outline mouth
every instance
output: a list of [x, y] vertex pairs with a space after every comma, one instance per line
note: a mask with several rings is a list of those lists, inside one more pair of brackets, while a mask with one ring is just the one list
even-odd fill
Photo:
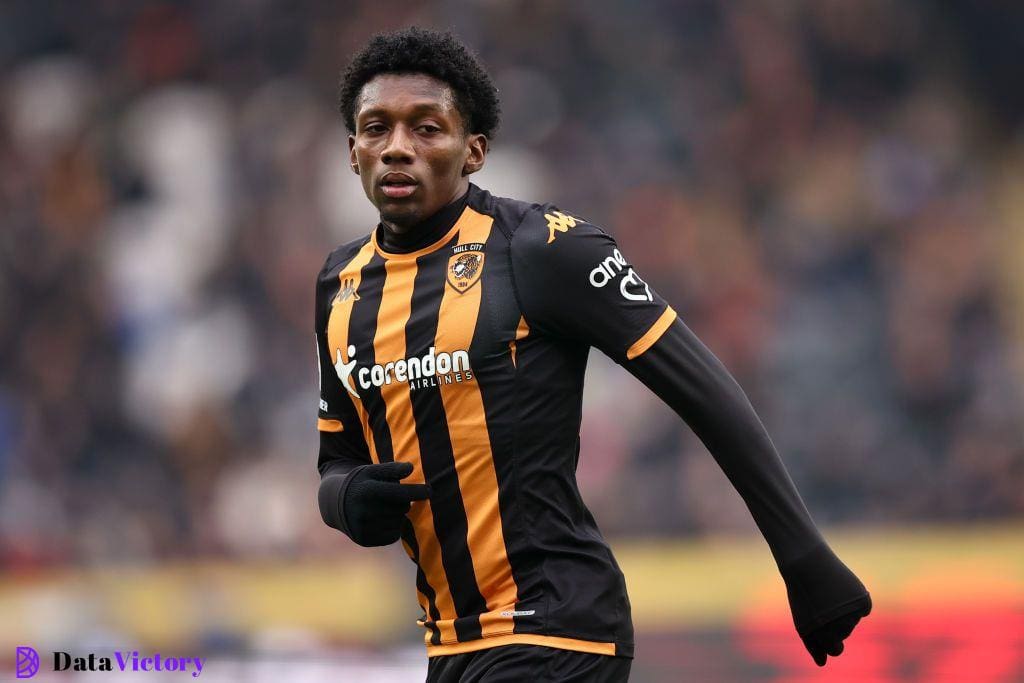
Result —
[[390, 172], [381, 177], [380, 186], [384, 195], [390, 198], [402, 198], [410, 196], [416, 189], [418, 182], [414, 177], [404, 173]]

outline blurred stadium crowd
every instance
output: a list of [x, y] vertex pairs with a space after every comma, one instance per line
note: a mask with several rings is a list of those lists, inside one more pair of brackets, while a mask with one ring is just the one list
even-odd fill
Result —
[[[312, 328], [313, 283], [328, 250], [371, 229], [376, 218], [347, 167], [346, 133], [334, 108], [338, 70], [372, 32], [413, 24], [452, 29], [478, 51], [502, 91], [504, 121], [479, 184], [498, 193], [557, 204], [608, 229], [644, 275], [734, 372], [759, 410], [817, 522], [872, 524], [1010, 517], [1024, 514], [1024, 326], [1024, 95], [1017, 72], [1024, 13], [1009, 3], [910, 3], [791, 0], [784, 2], [412, 2], [19, 2], [0, 6], [0, 567], [14, 571], [71, 562], [347, 552], [316, 513], [316, 380]], [[752, 528], [742, 503], [687, 428], [630, 376], [595, 354], [588, 386], [580, 479], [589, 504], [606, 534], [696, 534]]]

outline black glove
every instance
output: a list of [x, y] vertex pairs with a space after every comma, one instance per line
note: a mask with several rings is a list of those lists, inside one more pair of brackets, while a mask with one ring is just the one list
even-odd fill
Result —
[[412, 473], [413, 465], [407, 462], [387, 462], [360, 466], [348, 474], [345, 484], [339, 492], [342, 529], [358, 544], [366, 547], [390, 545], [399, 539], [403, 521], [411, 506], [411, 501], [424, 500], [429, 497], [429, 487], [425, 484], [400, 484], [400, 480]]
[[850, 635], [860, 619], [870, 613], [872, 606], [870, 595], [858, 578], [842, 562], [827, 545], [820, 545], [811, 552], [779, 568], [785, 583], [796, 630], [817, 665], [824, 666], [828, 655], [837, 656], [844, 651], [843, 640]]

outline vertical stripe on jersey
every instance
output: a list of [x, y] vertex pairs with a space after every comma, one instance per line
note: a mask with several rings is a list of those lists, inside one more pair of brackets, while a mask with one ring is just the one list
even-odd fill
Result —
[[[431, 487], [431, 507], [434, 527], [438, 535], [444, 571], [459, 618], [454, 623], [459, 640], [475, 639], [481, 636], [478, 615], [486, 611], [486, 603], [479, 590], [467, 542], [467, 520], [444, 408], [435, 378], [416, 380], [416, 386], [410, 393], [419, 439], [424, 472]], [[409, 355], [422, 356], [435, 346], [440, 305], [446, 284], [447, 255], [449, 247], [441, 247], [441, 253], [421, 255], [413, 294], [412, 317], [406, 330]], [[426, 545], [420, 545], [421, 556], [427, 549]], [[428, 572], [427, 578], [436, 586]]]
[[[417, 271], [417, 261], [408, 259], [387, 259], [384, 264], [386, 276], [382, 289], [373, 342], [374, 357], [377, 363], [387, 366], [407, 357], [406, 326], [411, 316], [412, 294]], [[377, 390], [383, 402], [385, 418], [391, 438], [391, 453], [396, 461], [411, 462], [414, 471], [402, 481], [408, 484], [425, 482], [418, 439], [410, 399], [410, 387], [408, 381], [399, 381], [387, 370], [385, 374], [388, 381]], [[416, 532], [415, 539], [419, 564], [425, 573], [426, 581], [433, 587], [436, 601], [435, 609], [443, 620], [452, 620], [457, 616], [444, 574], [429, 501], [415, 501], [408, 514]], [[440, 624], [440, 636], [444, 642], [451, 642], [456, 638], [450, 621]]]
[[[517, 586], [507, 557], [498, 497], [498, 486], [483, 403], [478, 383], [474, 380], [443, 385], [439, 387], [444, 408], [458, 479], [467, 519], [467, 542], [480, 592], [487, 597], [487, 615], [482, 619], [481, 629], [484, 636], [511, 631], [514, 622], [512, 616], [500, 616], [499, 611], [513, 610], [517, 599]], [[450, 286], [444, 287], [435, 342], [438, 352], [470, 351], [482, 299], [482, 284], [461, 292]], [[467, 207], [459, 234], [459, 244], [486, 243], [494, 220]]]
[[[397, 260], [386, 260], [384, 264], [386, 276], [382, 289], [373, 342], [374, 357], [380, 365], [392, 365], [397, 360], [406, 358], [405, 326], [410, 317], [413, 285], [417, 270], [415, 261]], [[409, 404], [409, 383], [397, 381], [389, 371], [386, 375], [388, 381], [377, 390], [384, 403], [384, 414], [391, 435], [392, 451], [395, 460], [413, 463], [413, 474], [403, 479], [403, 483], [424, 483], [420, 461], [419, 445]]]
[[509, 343], [511, 360], [514, 367], [516, 364], [516, 354], [517, 350], [516, 343], [530, 334], [529, 333], [529, 327], [525, 320], [525, 316], [521, 316], [516, 331], [514, 339]]
[[[341, 289], [350, 284], [355, 293], [345, 301], [333, 303], [328, 320], [327, 333], [328, 347], [332, 361], [336, 361], [339, 350], [344, 364], [351, 361], [348, 351], [349, 345], [351, 316], [356, 303], [359, 289], [362, 281], [362, 271], [374, 254], [373, 240], [369, 240], [340, 271], [338, 276]], [[373, 462], [379, 462], [367, 413], [361, 399], [349, 395], [356, 409]], [[355, 390], [359, 391], [354, 375], [351, 379]]]
[[384, 277], [383, 259], [374, 252], [371, 244], [371, 256], [361, 272], [360, 298], [352, 306], [348, 332], [349, 345], [354, 347], [354, 357], [359, 362], [352, 376], [353, 384], [361, 399], [360, 420], [366, 418], [376, 449], [375, 462], [393, 461], [392, 441], [379, 388], [372, 385], [367, 389], [359, 385], [358, 374], [361, 369], [372, 367], [376, 363], [374, 344], [378, 315], [381, 306]]
[[408, 555], [417, 566], [416, 579], [417, 592], [420, 598], [420, 603], [425, 615], [424, 621], [420, 622], [427, 630], [425, 634], [425, 640], [426, 644], [441, 645], [441, 638], [439, 626], [440, 614], [436, 606], [436, 594], [428, 582], [421, 565], [418, 545], [412, 523], [406, 520], [402, 529], [402, 542]]

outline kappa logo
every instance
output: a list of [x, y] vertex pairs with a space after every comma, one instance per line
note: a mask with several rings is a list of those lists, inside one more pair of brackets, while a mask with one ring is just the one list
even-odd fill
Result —
[[449, 260], [447, 268], [447, 281], [460, 294], [466, 291], [479, 281], [482, 271], [485, 255], [483, 251], [484, 247], [483, 243], [469, 243], [457, 245], [453, 249], [453, 254]]
[[343, 303], [350, 298], [354, 301], [358, 301], [360, 298], [356, 291], [355, 282], [355, 278], [349, 278], [343, 281], [342, 286], [331, 305]]
[[547, 221], [547, 226], [549, 230], [549, 236], [547, 243], [553, 242], [556, 236], [556, 232], [564, 233], [577, 225], [577, 219], [560, 211], [554, 211], [551, 213], [545, 213], [544, 217]]

